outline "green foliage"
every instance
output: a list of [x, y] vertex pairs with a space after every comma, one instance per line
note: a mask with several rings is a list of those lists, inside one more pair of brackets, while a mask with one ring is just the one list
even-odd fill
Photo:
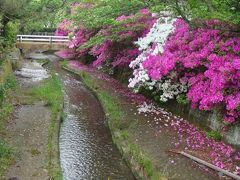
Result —
[[6, 98], [8, 90], [11, 89], [15, 88], [16, 86], [16, 81], [15, 77], [12, 73], [11, 63], [7, 61], [4, 61], [2, 65], [2, 69], [0, 73], [0, 109], [3, 106], [5, 98]]
[[6, 81], [4, 83], [0, 84], [0, 107], [2, 107], [5, 97], [6, 99], [6, 94], [8, 90], [14, 88], [16, 85], [16, 80], [14, 76], [13, 75], [9, 75], [8, 77], [7, 75]]
[[[85, 43], [82, 44], [79, 48], [79, 50], [93, 47], [93, 46], [102, 44], [104, 42], [107, 40], [116, 41], [114, 42], [123, 41], [123, 37], [120, 38], [119, 33], [131, 31], [137, 32], [142, 30], [145, 26], [139, 22], [137, 25], [125, 27], [124, 25], [133, 22], [135, 22], [138, 16], [136, 15], [135, 17], [127, 19], [128, 20], [118, 21], [113, 20], [111, 23], [111, 30], [107, 31], [109, 32], [107, 33], [102, 34], [101, 31], [90, 38], [90, 40]], [[128, 38], [130, 37], [125, 37], [125, 42], [129, 42], [129, 44], [132, 43], [131, 39]], [[106, 35], [107, 34], [109, 35]]]
[[106, 39], [107, 38], [103, 36], [96, 34], [98, 35], [96, 35], [91, 38], [90, 39], [90, 40], [85, 43], [78, 48], [78, 50], [89, 48], [93, 47], [95, 45], [99, 45], [105, 41]]
[[62, 61], [60, 61], [60, 65], [63, 67], [67, 67], [67, 66], [69, 62], [70, 61], [64, 60]]
[[[9, 117], [13, 110], [13, 105], [7, 102], [6, 100], [8, 95], [10, 91], [10, 89], [13, 89], [16, 85], [16, 81], [14, 76], [12, 73], [11, 65], [10, 62], [6, 61], [5, 60], [2, 64], [0, 71], [0, 132], [4, 131], [5, 130], [4, 127], [6, 119]], [[11, 162], [13, 158], [13, 150], [6, 144], [0, 141], [0, 179], [2, 178], [5, 171], [8, 166]]]
[[237, 109], [240, 113], [240, 105], [238, 105]]
[[108, 92], [104, 91], [99, 91], [98, 95], [100, 99], [103, 104], [104, 108], [108, 113], [110, 117], [109, 118], [109, 125], [113, 131], [117, 131], [117, 130], [121, 129], [121, 122], [123, 117], [123, 113], [120, 109], [120, 107], [119, 103], [116, 98], [117, 97], [110, 96]]
[[105, 25], [115, 25], [116, 22], [113, 20], [117, 17], [121, 15], [127, 15], [136, 13], [139, 9], [144, 8], [148, 8], [154, 12], [158, 12], [162, 10], [166, 10], [174, 12], [173, 14], [182, 16], [185, 20], [196, 19], [218, 19], [238, 24], [240, 23], [240, 6], [238, 0], [188, 0], [184, 1], [178, 0], [167, 0], [163, 1], [155, 0], [150, 0], [146, 1], [142, 0], [134, 0], [130, 1], [126, 0], [119, 1], [107, 0], [100, 0], [96, 1], [79, 1], [92, 4], [92, 8], [78, 8], [78, 11], [71, 16], [71, 19], [78, 24], [82, 24], [86, 27], [90, 29], [96, 29], [100, 28]]
[[[0, 55], [3, 54], [4, 48], [4, 38], [0, 36]], [[3, 61], [0, 59], [0, 67]], [[1, 28], [0, 27], [0, 29], [1, 29]]]
[[[0, 0], [0, 17], [4, 17], [1, 19], [1, 23], [3, 26], [3, 31], [4, 29], [3, 36], [5, 33], [5, 29], [4, 31], [6, 24], [10, 21], [14, 21], [19, 20], [20, 22], [20, 31], [23, 33], [29, 33], [33, 31], [46, 31], [46, 29], [50, 29], [53, 30], [56, 26], [59, 18], [60, 20], [62, 14], [61, 10], [66, 8], [64, 7], [67, 3], [67, 1], [63, 0], [8, 0]], [[58, 14], [58, 16], [55, 15]]]
[[13, 158], [13, 149], [6, 144], [7, 143], [1, 142], [0, 143], [0, 178], [3, 178], [4, 173], [6, 169], [11, 162]]
[[185, 105], [189, 103], [189, 102], [185, 94], [181, 94], [177, 96], [176, 99], [179, 104], [181, 104]]
[[2, 107], [3, 102], [5, 98], [5, 90], [4, 85], [1, 84], [0, 87], [0, 107]]
[[92, 8], [84, 8], [86, 9], [79, 8], [77, 12], [72, 17], [72, 18], [77, 24], [81, 23], [82, 24], [86, 27], [90, 29], [97, 29], [105, 25], [114, 25], [115, 23], [115, 18], [121, 15], [128, 15], [132, 13], [136, 13], [139, 9], [147, 7], [146, 1], [142, 0], [131, 0], [133, 1], [125, 0], [118, 1], [108, 0], [97, 0], [99, 1], [94, 1], [93, 6]]
[[16, 81], [15, 77], [12, 73], [11, 65], [10, 62], [4, 61], [1, 68], [0, 73], [0, 131], [3, 130], [4, 124], [6, 120], [12, 112], [13, 108], [13, 105], [8, 103], [7, 100], [6, 102], [8, 96], [12, 89], [14, 89], [16, 86]]
[[3, 131], [4, 130], [4, 126], [6, 119], [10, 116], [13, 111], [13, 105], [11, 104], [5, 103], [5, 105], [4, 103], [0, 109], [0, 131]]
[[140, 149], [136, 144], [130, 143], [128, 147], [129, 150], [131, 155], [136, 158], [136, 159], [141, 166], [146, 172], [149, 177], [152, 177], [154, 172], [154, 170], [151, 160], [142, 153]]
[[237, 24], [239, 24], [240, 22], [240, 5], [238, 0], [206, 0], [202, 1], [198, 0], [188, 0], [189, 6], [190, 10], [191, 8], [191, 13], [192, 17], [196, 18], [211, 19], [219, 19], [224, 21], [231, 22]]
[[40, 99], [45, 101], [46, 103], [46, 105], [50, 106], [53, 112], [55, 113], [60, 112], [63, 95], [62, 90], [61, 83], [57, 76], [58, 75], [52, 74], [52, 76], [50, 79], [46, 80], [44, 84], [42, 86], [34, 88], [32, 91], [33, 95], [34, 95]]
[[222, 135], [217, 131], [208, 131], [210, 132], [206, 132], [207, 137], [212, 138], [218, 141], [220, 141], [222, 139]]
[[177, 15], [178, 15], [182, 16], [185, 20], [189, 21], [194, 22], [194, 19], [218, 19], [224, 21], [230, 22], [236, 24], [240, 24], [240, 7], [239, 0], [188, 0], [184, 1], [178, 0], [167, 0], [161, 3], [164, 4], [165, 8], [173, 12]]
[[129, 132], [126, 130], [122, 130], [120, 134], [120, 137], [124, 140], [128, 140], [129, 138]]
[[16, 86], [16, 81], [15, 77], [12, 72], [12, 70], [11, 63], [8, 61], [3, 61], [2, 64], [0, 71], [0, 119], [1, 127], [3, 126], [3, 122], [6, 118], [11, 112], [12, 108], [12, 106], [7, 103], [6, 102], [6, 98], [10, 90], [15, 88]]
[[2, 142], [0, 142], [0, 158], [9, 157], [12, 155], [12, 150], [9, 146]]

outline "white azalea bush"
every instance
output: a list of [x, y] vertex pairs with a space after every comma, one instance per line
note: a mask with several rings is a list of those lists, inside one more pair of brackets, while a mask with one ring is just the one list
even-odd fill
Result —
[[140, 88], [148, 89], [158, 96], [156, 96], [157, 100], [164, 102], [168, 101], [167, 100], [176, 98], [179, 95], [187, 92], [187, 83], [183, 81], [174, 82], [174, 80], [176, 73], [172, 72], [168, 75], [158, 80], [151, 79], [148, 74], [147, 70], [143, 66], [143, 62], [151, 55], [155, 55], [164, 53], [164, 45], [169, 35], [175, 30], [173, 25], [176, 19], [169, 16], [166, 17], [160, 17], [153, 26], [150, 31], [146, 36], [147, 37], [140, 38], [135, 43], [139, 46], [139, 50], [143, 52], [134, 60], [130, 64], [130, 68], [134, 69], [133, 73], [133, 77], [129, 79], [129, 87], [134, 89], [134, 92], [139, 92]]

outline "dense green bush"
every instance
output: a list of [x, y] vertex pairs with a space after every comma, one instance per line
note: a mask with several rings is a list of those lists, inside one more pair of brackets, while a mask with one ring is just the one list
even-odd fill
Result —
[[11, 46], [15, 43], [16, 39], [16, 36], [18, 32], [18, 23], [16, 22], [10, 22], [12, 21], [8, 22], [5, 28], [5, 34], [4, 38], [5, 42], [4, 41], [5, 45], [5, 46], [9, 47], [13, 47]]
[[12, 69], [11, 62], [7, 61], [4, 61], [2, 65], [2, 67], [0, 71], [0, 108], [1, 108], [3, 104], [8, 90], [14, 88], [16, 85], [16, 81], [15, 77], [12, 73]]

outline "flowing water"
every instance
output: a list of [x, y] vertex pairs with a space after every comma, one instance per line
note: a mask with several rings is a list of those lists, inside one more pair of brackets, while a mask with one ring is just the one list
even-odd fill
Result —
[[[135, 178], [122, 158], [118, 150], [112, 141], [110, 132], [108, 128], [104, 113], [102, 108], [96, 97], [85, 87], [79, 78], [62, 70], [59, 65], [55, 56], [51, 55], [47, 58], [54, 62], [54, 69], [61, 79], [64, 89], [64, 108], [65, 118], [61, 126], [59, 142], [60, 142], [60, 158], [63, 175], [65, 180], [80, 180], [97, 179], [101, 180], [103, 179], [130, 180]], [[31, 58], [41, 57], [41, 55], [37, 53], [36, 57], [32, 56]]]
[[18, 78], [21, 78], [21, 82], [27, 84], [37, 84], [41, 81], [49, 77], [49, 75], [46, 69], [43, 68], [41, 64], [36, 61], [25, 61], [22, 68], [20, 70], [16, 71], [15, 72]]

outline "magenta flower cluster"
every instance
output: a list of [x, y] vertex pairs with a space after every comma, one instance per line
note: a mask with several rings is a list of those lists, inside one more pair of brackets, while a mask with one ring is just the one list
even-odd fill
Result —
[[[120, 16], [115, 20], [121, 23], [122, 31], [118, 31], [116, 35], [114, 31], [114, 27], [110, 26], [103, 27], [97, 34], [107, 39], [103, 43], [93, 46], [90, 51], [89, 54], [93, 55], [96, 59], [93, 63], [94, 67], [103, 66], [106, 62], [111, 64], [112, 67], [116, 67], [118, 66], [123, 67], [127, 67], [133, 59], [137, 57], [139, 53], [138, 48], [133, 44], [139, 37], [144, 36], [150, 29], [156, 20], [149, 11], [148, 9], [143, 9], [134, 15], [126, 16]], [[123, 21], [134, 19], [133, 21], [125, 22]]]
[[167, 75], [171, 72], [175, 72], [177, 74], [178, 80], [183, 80], [187, 82], [189, 88], [187, 94], [187, 98], [191, 103], [193, 108], [197, 107], [201, 110], [211, 110], [217, 106], [223, 109], [225, 116], [225, 121], [229, 123], [235, 122], [240, 116], [240, 37], [236, 37], [229, 31], [223, 30], [226, 24], [222, 23], [217, 20], [210, 20], [201, 24], [200, 28], [190, 29], [188, 24], [181, 19], [179, 19], [174, 23], [175, 32], [170, 35], [164, 47], [164, 50], [162, 54], [152, 55], [150, 54], [143, 63], [143, 66], [152, 80], [159, 80]]
[[67, 36], [72, 30], [72, 22], [69, 20], [66, 19], [64, 20], [60, 23], [59, 23], [55, 32], [55, 36]]
[[[128, 67], [131, 61], [136, 58], [139, 54], [139, 50], [134, 43], [139, 37], [146, 35], [156, 20], [156, 18], [152, 17], [152, 13], [147, 9], [141, 9], [139, 12], [133, 15], [126, 16], [124, 15], [116, 18], [116, 22], [120, 23], [121, 28], [110, 25], [105, 25], [99, 30], [92, 29], [90, 30], [85, 28], [80, 24], [77, 31], [72, 30], [73, 37], [69, 45], [69, 49], [70, 50], [58, 53], [65, 57], [72, 53], [73, 60], [80, 59], [86, 55], [90, 55], [94, 57], [92, 64], [95, 67], [103, 66], [107, 64], [111, 67]], [[65, 31], [65, 25], [69, 22], [65, 21], [60, 23], [56, 32], [57, 35], [61, 34], [62, 35], [70, 32]], [[95, 38], [97, 37], [104, 40], [90, 46], [84, 47], [88, 41], [91, 41], [91, 38]], [[116, 28], [118, 29], [116, 33]]]

